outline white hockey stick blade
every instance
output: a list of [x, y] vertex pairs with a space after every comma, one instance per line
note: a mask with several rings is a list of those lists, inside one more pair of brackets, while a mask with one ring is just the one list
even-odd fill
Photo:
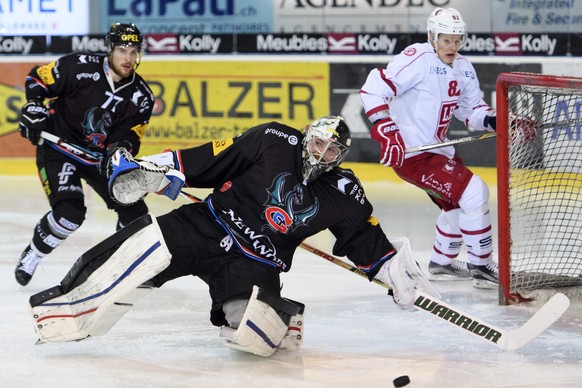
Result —
[[507, 330], [496, 327], [473, 317], [457, 308], [449, 305], [442, 301], [431, 296], [420, 290], [415, 290], [415, 298], [414, 307], [419, 310], [433, 314], [436, 317], [465, 330], [479, 337], [485, 341], [489, 342], [506, 351], [516, 350], [527, 344], [555, 322], [568, 308], [570, 304], [568, 297], [563, 294], [558, 293], [547, 302], [523, 325], [519, 328], [514, 330]]
[[515, 350], [521, 348], [548, 328], [567, 310], [570, 305], [570, 301], [568, 297], [561, 293], [557, 293], [547, 302], [523, 325], [519, 328], [508, 332], [498, 342], [500, 347], [505, 350]]

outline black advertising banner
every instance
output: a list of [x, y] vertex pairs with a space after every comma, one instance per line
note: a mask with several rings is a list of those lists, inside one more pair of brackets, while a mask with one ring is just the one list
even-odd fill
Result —
[[233, 34], [146, 34], [147, 50], [149, 54], [228, 54], [234, 52], [233, 39]]
[[56, 36], [52, 36], [50, 43], [50, 52], [54, 54], [65, 54], [73, 52], [78, 52], [101, 53], [106, 52], [105, 39], [104, 34], [96, 35], [91, 35]]
[[[148, 53], [157, 55], [176, 54], [280, 54], [375, 55], [396, 55], [413, 42], [426, 42], [426, 33], [315, 33], [213, 34], [189, 34], [156, 33], [144, 35]], [[465, 45], [460, 52], [465, 55], [514, 56], [582, 56], [582, 34], [546, 33], [540, 34], [518, 33], [470, 33]], [[63, 54], [71, 52], [102, 52], [106, 51], [104, 35], [89, 34], [85, 35], [53, 36], [0, 36], [0, 54], [13, 54], [22, 55], [51, 53], [56, 54]]]
[[462, 54], [481, 55], [512, 56], [578, 56], [582, 55], [582, 35], [572, 34], [527, 34], [513, 33], [475, 34], [473, 33], [468, 35], [467, 41], [461, 52]]
[[236, 48], [239, 53], [252, 54], [319, 54], [326, 53], [327, 49], [327, 40], [323, 34], [308, 34], [247, 34], [237, 36], [237, 44]]
[[316, 34], [301, 33], [295, 34], [283, 34], [254, 34], [238, 35], [236, 48], [239, 53], [258, 54], [320, 54], [343, 55], [353, 55], [362, 54], [371, 55], [375, 54], [390, 55], [398, 53], [410, 44], [410, 36], [406, 34], [368, 33], [364, 34], [350, 33], [338, 33]]
[[[162, 55], [167, 54], [226, 54], [234, 52], [233, 41], [233, 35], [229, 34], [147, 34], [145, 37], [146, 51], [150, 54]], [[79, 35], [75, 36], [55, 36], [51, 38], [50, 52], [56, 54], [64, 54], [72, 52], [89, 52], [93, 53], [106, 52], [105, 39], [104, 35]]]
[[22, 55], [45, 54], [47, 50], [46, 36], [0, 36], [0, 55]]

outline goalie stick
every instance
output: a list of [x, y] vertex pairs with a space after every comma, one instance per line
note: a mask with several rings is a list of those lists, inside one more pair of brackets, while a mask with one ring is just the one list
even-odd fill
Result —
[[[506, 351], [516, 350], [524, 346], [553, 324], [569, 307], [570, 301], [566, 295], [558, 293], [549, 300], [523, 325], [517, 329], [509, 330], [500, 328], [485, 322], [481, 319], [472, 316], [419, 289], [415, 289], [414, 303], [413, 307], [418, 310], [429, 314], [476, 336]], [[300, 247], [324, 259], [364, 278], [368, 279], [367, 275], [356, 267], [334, 256], [328, 254], [302, 241]], [[201, 202], [201, 199], [182, 190], [180, 194], [194, 202]], [[375, 278], [373, 282], [390, 290], [391, 286]]]
[[[555, 322], [569, 307], [570, 302], [567, 296], [561, 293], [557, 293], [536, 312], [526, 323], [517, 329], [511, 330], [502, 329], [476, 318], [420, 290], [415, 289], [415, 298], [414, 307], [419, 310], [430, 314], [477, 336], [486, 341], [491, 343], [504, 350], [516, 350], [527, 344]], [[303, 242], [301, 247], [333, 263], [351, 271], [367, 279], [367, 275], [353, 266], [338, 258], [321, 251]], [[374, 282], [390, 290], [389, 285], [375, 279]]]

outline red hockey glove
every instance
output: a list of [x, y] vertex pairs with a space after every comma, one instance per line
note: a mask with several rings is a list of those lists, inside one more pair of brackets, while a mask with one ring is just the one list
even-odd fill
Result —
[[511, 114], [510, 117], [510, 125], [511, 143], [515, 143], [520, 144], [532, 141], [534, 140], [536, 136], [537, 124], [534, 120], [528, 117], [519, 115]]
[[381, 146], [380, 163], [388, 167], [401, 167], [404, 161], [405, 145], [403, 140], [400, 134], [400, 130], [391, 118], [389, 118], [376, 122], [371, 131], [371, 137], [375, 140], [379, 142]]

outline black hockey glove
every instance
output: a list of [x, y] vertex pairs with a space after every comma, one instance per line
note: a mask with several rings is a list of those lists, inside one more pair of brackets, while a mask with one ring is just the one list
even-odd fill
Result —
[[38, 145], [41, 138], [40, 136], [42, 131], [46, 131], [49, 126], [49, 113], [47, 107], [43, 105], [40, 101], [32, 100], [22, 106], [19, 124], [19, 131], [22, 137], [26, 138], [34, 145]]

